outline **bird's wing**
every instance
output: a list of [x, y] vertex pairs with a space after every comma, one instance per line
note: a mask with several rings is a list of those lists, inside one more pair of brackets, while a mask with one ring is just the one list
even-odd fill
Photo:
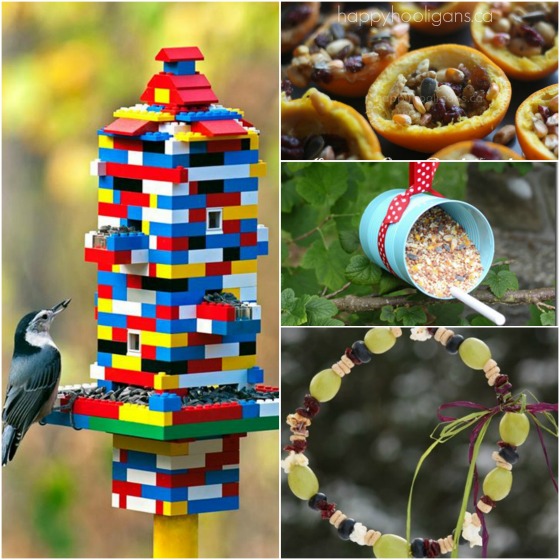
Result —
[[48, 364], [30, 371], [29, 375], [19, 384], [12, 384], [8, 391], [3, 413], [3, 421], [24, 433], [34, 421], [43, 406], [50, 398], [58, 383], [61, 367], [60, 355], [57, 350]]

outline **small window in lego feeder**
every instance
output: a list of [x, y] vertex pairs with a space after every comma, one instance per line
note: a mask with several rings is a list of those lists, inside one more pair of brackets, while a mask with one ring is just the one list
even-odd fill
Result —
[[128, 331], [128, 343], [127, 348], [128, 354], [140, 354], [140, 332], [136, 331]]
[[214, 232], [222, 232], [222, 209], [207, 209], [207, 233]]

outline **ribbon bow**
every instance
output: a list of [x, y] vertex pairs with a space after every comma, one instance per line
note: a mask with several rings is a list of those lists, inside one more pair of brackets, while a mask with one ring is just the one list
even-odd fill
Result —
[[386, 236], [388, 228], [391, 224], [396, 223], [401, 219], [410, 202], [411, 197], [417, 194], [424, 193], [429, 193], [442, 198], [444, 196], [432, 188], [432, 182], [439, 163], [435, 161], [426, 161], [424, 162], [411, 162], [409, 165], [409, 188], [403, 193], [395, 196], [389, 205], [386, 215], [380, 228], [378, 234], [378, 250], [383, 263], [388, 271], [395, 274], [388, 261], [386, 254], [385, 246]]

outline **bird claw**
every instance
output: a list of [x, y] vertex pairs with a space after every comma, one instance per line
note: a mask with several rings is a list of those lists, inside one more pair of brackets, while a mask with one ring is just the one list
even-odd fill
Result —
[[68, 412], [69, 414], [70, 425], [74, 430], [79, 431], [83, 429], [83, 428], [76, 427], [75, 423], [74, 414], [73, 410], [75, 402], [80, 395], [81, 397], [81, 393], [73, 392], [68, 392], [68, 397], [69, 399], [67, 403], [58, 407], [54, 410], [61, 412]]

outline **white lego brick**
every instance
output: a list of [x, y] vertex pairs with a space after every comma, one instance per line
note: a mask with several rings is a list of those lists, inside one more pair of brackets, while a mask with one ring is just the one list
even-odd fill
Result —
[[212, 249], [206, 249], [188, 250], [188, 260], [189, 264], [200, 263], [219, 262], [223, 261], [223, 248], [214, 248]]
[[164, 122], [160, 123], [158, 128], [159, 132], [168, 133], [173, 135], [179, 132], [190, 132], [191, 126], [186, 123], [174, 121], [170, 122]]
[[[243, 274], [224, 275], [223, 280], [223, 288], [226, 289], [226, 288], [251, 287], [256, 286], [257, 282], [257, 277], [256, 273], [247, 273]], [[246, 298], [242, 298], [242, 300]]]
[[214, 484], [216, 485], [194, 486], [188, 487], [188, 500], [193, 501], [206, 499], [221, 498], [223, 490], [222, 489], [222, 484]]
[[141, 151], [137, 151], [131, 150], [127, 152], [128, 160], [128, 164], [131, 165], [143, 165], [143, 152]]
[[179, 388], [185, 388], [205, 386], [216, 384], [240, 384], [246, 382], [247, 374], [247, 369], [241, 370], [233, 370], [209, 372], [198, 374], [182, 374], [178, 376], [179, 380]]
[[151, 290], [145, 290], [141, 289], [127, 288], [127, 299], [132, 302], [150, 304], [156, 304], [156, 293]]
[[257, 303], [250, 303], [249, 305], [251, 308], [251, 318], [254, 320], [260, 320], [261, 318], [261, 306], [256, 304]]
[[149, 249], [156, 250], [157, 248], [157, 236], [153, 235], [149, 235]]
[[186, 154], [190, 153], [190, 144], [187, 142], [181, 142], [174, 139], [170, 139], [165, 141], [164, 151], [166, 155], [173, 155]]
[[112, 307], [112, 311], [114, 314], [118, 314], [136, 316], [142, 316], [142, 304], [137, 302], [120, 300], [113, 300]]
[[105, 367], [103, 366], [99, 366], [96, 361], [96, 363], [90, 365], [90, 377], [94, 379], [98, 379], [103, 380], [105, 379]]
[[177, 183], [161, 181], [147, 180], [143, 180], [142, 185], [142, 193], [170, 196], [179, 195], [189, 195], [189, 183]]
[[143, 276], [149, 276], [149, 268], [148, 264], [132, 264], [128, 265], [120, 265], [120, 272], [122, 273]]
[[258, 204], [258, 192], [256, 191], [249, 191], [245, 192], [241, 192], [241, 205], [254, 205]]
[[120, 457], [120, 449], [116, 448], [113, 448], [113, 462], [121, 462]]
[[196, 318], [196, 305], [182, 305], [184, 306], [179, 306], [179, 319], [191, 319]]
[[262, 224], [258, 224], [257, 229], [257, 241], [268, 241], [269, 238], [268, 233], [268, 228]]
[[85, 234], [85, 239], [84, 244], [85, 248], [93, 248], [93, 239], [97, 232], [93, 231], [89, 232]]
[[93, 176], [105, 176], [106, 174], [106, 162], [100, 160], [100, 159], [96, 159], [90, 162], [90, 175]]
[[217, 439], [201, 440], [190, 442], [189, 443], [188, 447], [189, 451], [189, 455], [203, 454], [208, 453], [215, 453], [223, 451], [223, 438], [215, 438]]
[[279, 399], [268, 399], [264, 401], [257, 401], [259, 408], [259, 417], [263, 417], [278, 416], [279, 414]]
[[157, 468], [169, 470], [175, 470], [195, 468], [201, 468], [205, 467], [205, 454], [195, 454], [197, 455], [177, 456], [171, 456], [157, 455], [157, 462], [156, 464]]
[[156, 501], [150, 499], [132, 496], [126, 496], [126, 508], [131, 510], [138, 511], [155, 514], [156, 512]]
[[240, 295], [239, 299], [242, 301], [256, 301], [257, 299], [257, 288], [255, 287], [241, 287], [240, 290]]
[[111, 498], [113, 508], [119, 508], [120, 506], [120, 495], [116, 493], [112, 493], [112, 500]]
[[238, 356], [240, 351], [239, 343], [227, 343], [223, 344], [213, 344], [205, 346], [205, 359], [218, 358]]
[[131, 264], [135, 264], [146, 263], [148, 262], [148, 249], [137, 249], [131, 251]]
[[153, 472], [130, 468], [126, 469], [127, 482], [129, 482], [154, 486], [157, 484], [157, 473]]
[[189, 209], [184, 209], [174, 210], [155, 208], [142, 208], [142, 217], [143, 221], [155, 222], [168, 224], [189, 223]]
[[197, 319], [197, 329], [196, 327], [197, 332], [202, 333], [212, 334], [212, 321], [209, 319]]
[[239, 165], [213, 166], [189, 168], [189, 180], [192, 181], [217, 180], [239, 178], [249, 178], [251, 175], [250, 164], [243, 164]]
[[98, 229], [105, 225], [109, 226], [120, 227], [121, 223], [120, 222], [120, 218], [116, 217], [108, 217], [100, 215], [99, 217], [98, 215]]

